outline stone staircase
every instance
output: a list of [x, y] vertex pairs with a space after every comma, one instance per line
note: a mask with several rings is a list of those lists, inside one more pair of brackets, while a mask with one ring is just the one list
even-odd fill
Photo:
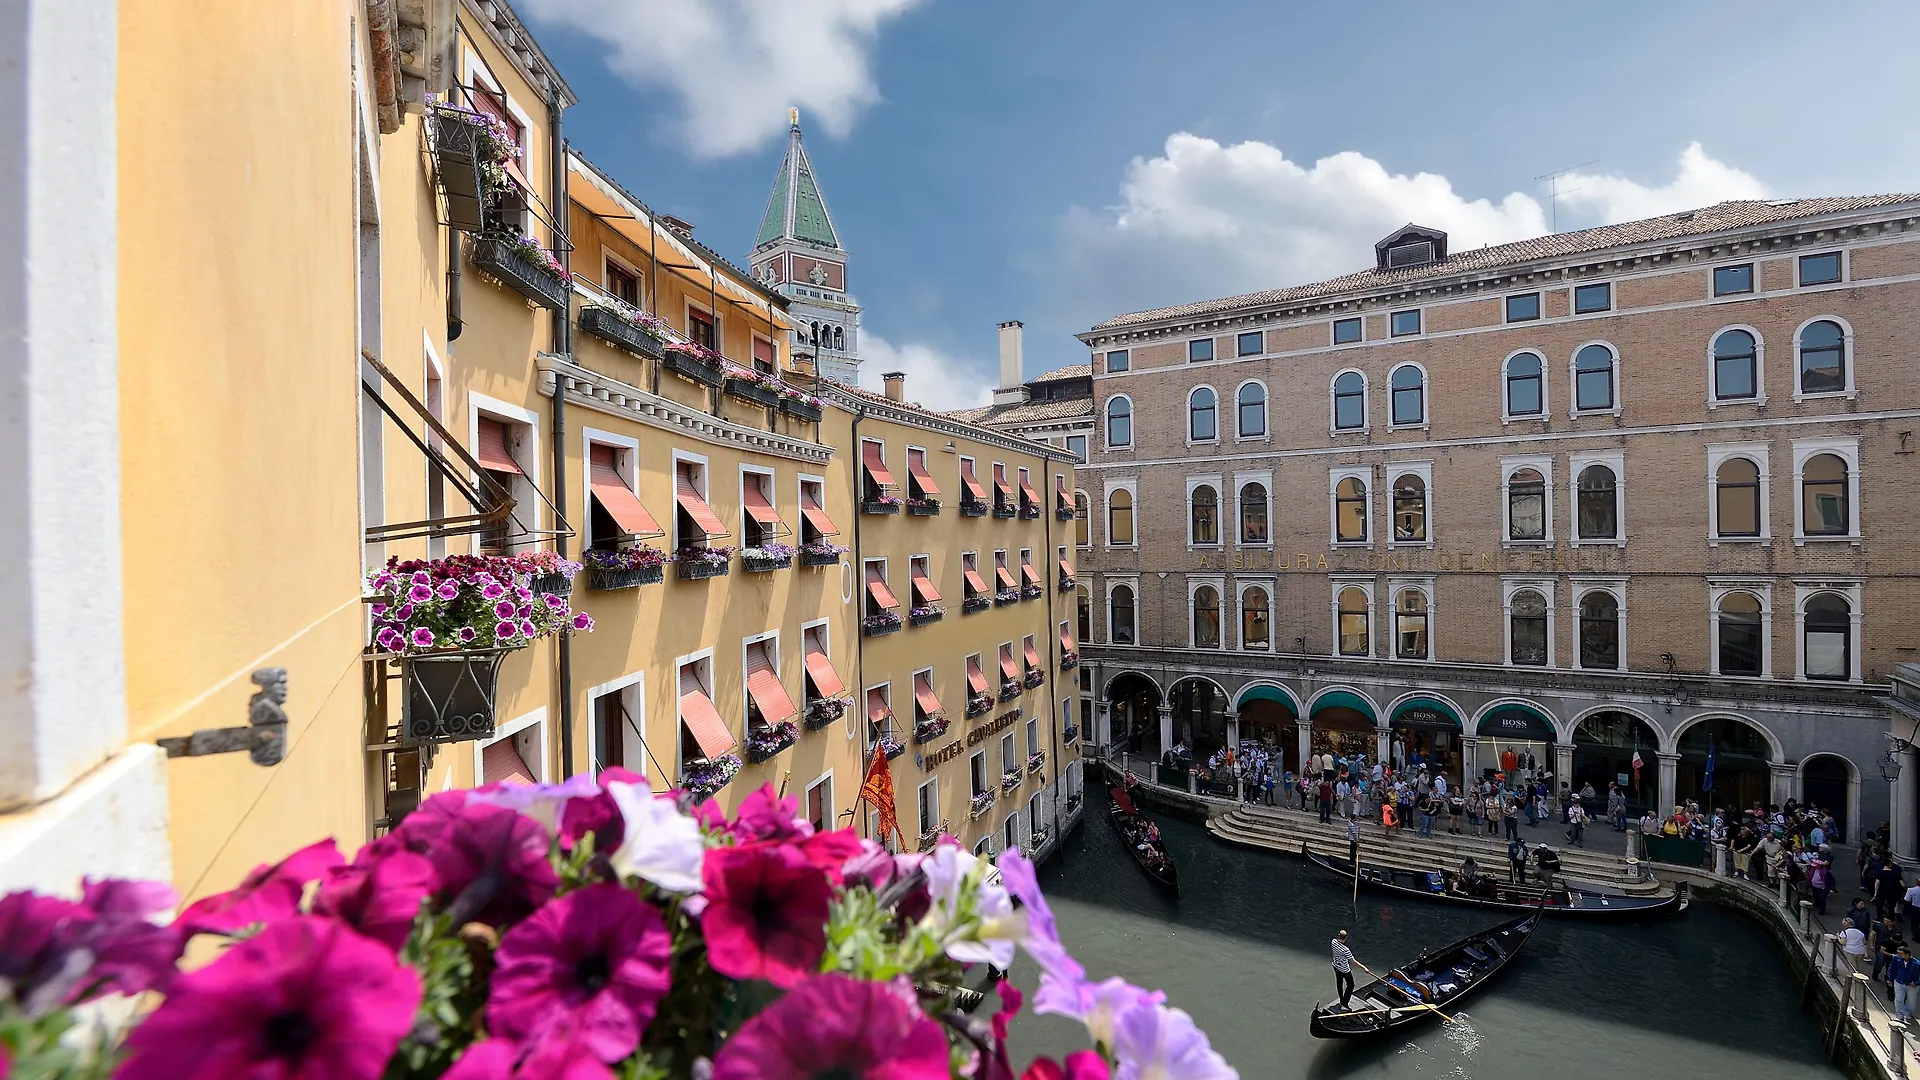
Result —
[[[1346, 829], [1340, 822], [1322, 826], [1314, 812], [1241, 804], [1211, 815], [1207, 829], [1221, 840], [1298, 855], [1304, 842], [1315, 852], [1347, 858]], [[1634, 881], [1635, 866], [1624, 855], [1625, 837], [1603, 823], [1587, 826], [1588, 848], [1580, 849], [1566, 842], [1562, 826], [1550, 821], [1533, 828], [1521, 825], [1520, 836], [1531, 848], [1544, 841], [1560, 855], [1563, 876], [1580, 883], [1632, 894], [1658, 893], [1661, 884], [1645, 872], [1644, 880]], [[1361, 859], [1418, 868], [1453, 867], [1470, 855], [1490, 874], [1504, 875], [1508, 866], [1504, 838], [1446, 835], [1442, 818], [1432, 838], [1420, 837], [1412, 826], [1384, 838], [1378, 822], [1361, 825]]]

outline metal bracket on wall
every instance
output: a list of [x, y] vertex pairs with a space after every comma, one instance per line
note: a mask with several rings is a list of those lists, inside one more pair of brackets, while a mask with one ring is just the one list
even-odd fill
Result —
[[162, 738], [155, 742], [166, 751], [169, 758], [208, 756], [246, 750], [256, 765], [271, 766], [279, 764], [285, 757], [288, 718], [283, 706], [287, 698], [287, 673], [285, 668], [262, 668], [253, 672], [250, 679], [262, 688], [250, 698], [248, 724], [243, 726], [197, 730], [191, 736]]

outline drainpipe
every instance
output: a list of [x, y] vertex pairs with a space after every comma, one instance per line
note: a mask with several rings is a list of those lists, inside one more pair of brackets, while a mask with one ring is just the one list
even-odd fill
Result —
[[459, 337], [463, 328], [461, 287], [462, 281], [462, 254], [458, 231], [450, 228], [448, 238], [447, 296], [446, 302], [447, 338], [449, 344]]
[[[862, 561], [860, 495], [861, 444], [859, 437], [860, 420], [868, 413], [866, 405], [855, 405], [851, 425], [849, 462], [852, 482], [850, 491], [855, 495], [851, 505], [852, 531], [851, 544], [853, 559], [855, 602], [853, 608], [855, 615], [854, 626], [856, 690], [854, 708], [863, 721], [866, 714], [866, 684], [864, 678], [864, 639], [862, 627], [864, 616], [864, 566]], [[870, 763], [862, 759], [862, 775]]]
[[[551, 132], [551, 186], [555, 256], [564, 269], [570, 264], [570, 245], [562, 244], [569, 207], [567, 196], [567, 146], [562, 137], [562, 108], [557, 80], [550, 87], [548, 104]], [[570, 634], [558, 635], [557, 657], [558, 707], [563, 781], [574, 773], [571, 650]], [[557, 379], [552, 401], [553, 504], [557, 520], [564, 520], [567, 506], [566, 425], [564, 379]], [[553, 313], [553, 350], [571, 363], [571, 290], [569, 286], [567, 303]], [[564, 558], [569, 547], [565, 535], [555, 535], [555, 552]]]
[[[1048, 568], [1041, 576], [1042, 581], [1054, 583], [1046, 589], [1048, 618], [1045, 632], [1053, 639], [1047, 653], [1056, 657], [1051, 677], [1056, 688], [1056, 698], [1067, 673], [1062, 671], [1058, 662], [1061, 657], [1057, 626], [1056, 602], [1059, 593], [1056, 566]], [[1050, 831], [1058, 833], [1059, 780], [1063, 777], [1064, 765], [1057, 714], [1053, 714], [1050, 702], [1047, 723], [1049, 731], [1049, 757], [1054, 767], [1055, 781], [1048, 803], [1051, 809]], [[1046, 543], [1044, 557], [1057, 560], [1056, 547], [1053, 543], [1053, 527], [1055, 523], [1055, 508], [1051, 503], [1057, 500], [1059, 487], [1057, 482], [1049, 488], [1045, 483], [1048, 457], [1044, 452], [1040, 458], [1042, 486], [1040, 490]], [[1078, 679], [1077, 665], [1072, 675]]]

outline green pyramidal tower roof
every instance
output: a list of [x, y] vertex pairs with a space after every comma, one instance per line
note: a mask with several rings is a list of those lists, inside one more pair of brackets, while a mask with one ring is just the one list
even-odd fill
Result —
[[841, 248], [834, 224], [817, 184], [811, 165], [803, 145], [797, 110], [792, 110], [788, 147], [775, 180], [755, 243], [756, 248], [789, 238], [834, 249]]

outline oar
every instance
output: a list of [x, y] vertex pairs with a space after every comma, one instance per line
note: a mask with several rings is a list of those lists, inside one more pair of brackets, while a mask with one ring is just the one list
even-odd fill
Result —
[[[1430, 1009], [1448, 1023], [1453, 1024], [1459, 1022], [1439, 1009], [1436, 1005], [1429, 1003], [1422, 1003], [1417, 1007]], [[1367, 967], [1355, 957], [1352, 962], [1358, 966], [1376, 981], [1385, 983], [1387, 981]]]
[[[1344, 1018], [1363, 1015], [1376, 1015], [1379, 1010], [1357, 1010], [1349, 1012], [1322, 1014], [1320, 1019]], [[1409, 1011], [1430, 1010], [1439, 1012], [1436, 1006], [1424, 1003], [1416, 1005], [1396, 1007], [1396, 1011]], [[1441, 1013], [1442, 1017], [1445, 1018], [1445, 1014]], [[1454, 1022], [1449, 1018], [1449, 1022]]]

